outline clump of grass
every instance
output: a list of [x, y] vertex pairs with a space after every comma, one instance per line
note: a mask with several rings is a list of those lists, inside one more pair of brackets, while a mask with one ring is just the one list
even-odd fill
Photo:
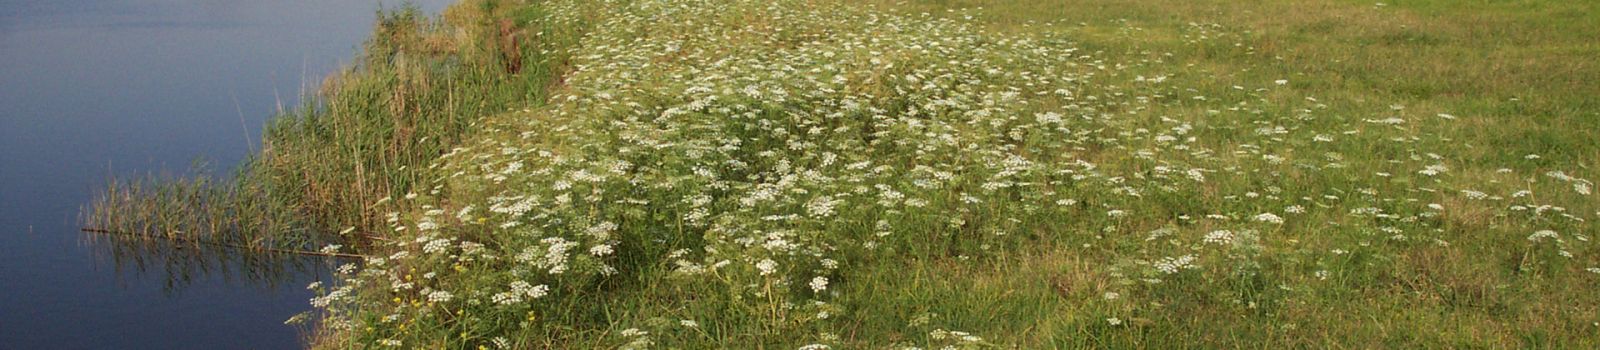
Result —
[[248, 173], [239, 173], [239, 179], [217, 180], [202, 167], [197, 167], [191, 177], [153, 176], [131, 179], [109, 179], [105, 190], [86, 207], [81, 221], [86, 229], [118, 234], [175, 240], [193, 240], [219, 244], [269, 248], [301, 248], [331, 239], [308, 229], [302, 220], [290, 210], [290, 206], [264, 190], [256, 181], [245, 180]]
[[290, 276], [313, 272], [318, 265], [303, 255], [310, 254], [329, 256], [337, 254], [336, 249], [318, 251], [318, 247], [339, 239], [306, 227], [288, 206], [256, 186], [257, 182], [241, 179], [218, 180], [210, 176], [203, 166], [197, 166], [189, 177], [153, 176], [131, 179], [110, 179], [105, 190], [88, 204], [81, 219], [87, 240], [105, 257], [109, 258], [119, 272], [160, 273], [169, 292], [175, 292], [199, 277], [221, 277], [227, 281], [275, 289]]

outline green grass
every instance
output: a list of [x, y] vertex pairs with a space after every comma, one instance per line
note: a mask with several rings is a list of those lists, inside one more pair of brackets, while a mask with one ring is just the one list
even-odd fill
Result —
[[[1589, 58], [1600, 57], [1600, 45], [1587, 37], [1597, 29], [1600, 8], [1591, 3], [1535, 1], [1479, 2], [1398, 1], [1380, 7], [1369, 2], [1242, 2], [1102, 1], [1078, 2], [908, 1], [888, 7], [899, 11], [941, 13], [948, 9], [983, 8], [969, 13], [998, 31], [1060, 30], [1114, 62], [1157, 60], [1167, 63], [1132, 69], [1135, 74], [1197, 77], [1195, 95], [1228, 96], [1230, 87], [1287, 79], [1289, 92], [1265, 95], [1265, 114], [1292, 113], [1296, 100], [1313, 96], [1328, 107], [1324, 114], [1369, 118], [1391, 115], [1428, 117], [1442, 112], [1460, 118], [1412, 134], [1431, 139], [1416, 146], [1386, 147], [1376, 140], [1332, 148], [1348, 161], [1369, 163], [1349, 170], [1356, 173], [1384, 171], [1383, 161], [1413, 157], [1430, 148], [1451, 160], [1452, 171], [1468, 174], [1440, 183], [1444, 188], [1499, 188], [1505, 193], [1534, 188], [1542, 173], [1555, 169], [1592, 174], [1594, 160], [1600, 159], [1599, 106], [1593, 97], [1600, 91], [1600, 67]], [[1340, 235], [1338, 227], [1364, 224], [1337, 217], [1316, 218], [1282, 233], [1304, 243], [1276, 247], [1279, 257], [1265, 263], [1312, 265], [1347, 274], [1335, 277], [1342, 287], [1262, 293], [1284, 302], [1267, 312], [1233, 312], [1191, 299], [1156, 309], [1160, 319], [1139, 327], [1149, 333], [1110, 339], [1112, 345], [1169, 346], [1172, 341], [1254, 347], [1302, 346], [1311, 347], [1584, 347], [1596, 333], [1596, 304], [1583, 300], [1595, 276], [1552, 278], [1552, 272], [1577, 266], [1533, 266], [1540, 253], [1519, 238], [1504, 209], [1469, 204], [1445, 192], [1420, 198], [1468, 208], [1445, 216], [1434, 227], [1450, 247], [1381, 250], [1353, 261], [1295, 261], [1311, 259], [1294, 250], [1349, 243], [1361, 235]], [[1427, 183], [1401, 173], [1390, 185], [1294, 173], [1283, 181], [1263, 181], [1305, 193], [1325, 193], [1370, 186], [1388, 193]], [[1035, 343], [1069, 347], [1105, 345], [1103, 338], [1085, 342], [1082, 333], [1064, 332], [1046, 339], [1074, 341]], [[1187, 286], [1169, 298], [1182, 300], [1223, 290]], [[1593, 213], [1593, 196], [1574, 197], [1572, 213]], [[1186, 114], [1182, 105], [1153, 107], [1153, 113]], [[1313, 122], [1302, 127], [1336, 134], [1335, 126]], [[1021, 269], [1041, 262], [1022, 258], [1006, 267]], [[1289, 276], [1261, 273], [1273, 283], [1295, 281]], [[1572, 229], [1592, 237], [1597, 231], [1585, 223]], [[1292, 266], [1277, 266], [1277, 274], [1305, 273]], [[1493, 175], [1504, 167], [1529, 176]], [[988, 282], [975, 278], [952, 293]], [[1544, 219], [1533, 219], [1529, 226], [1547, 225]], [[1059, 310], [1073, 314], [1074, 306], [1061, 305]], [[1249, 142], [1244, 135], [1224, 139]], [[1035, 293], [1047, 286], [1033, 282]]]
[[[269, 149], [250, 169], [272, 198], [320, 228], [355, 227], [368, 235], [343, 241], [371, 259], [318, 287], [316, 348], [797, 348], [802, 346], [960, 348], [1593, 348], [1600, 337], [1600, 247], [1595, 240], [1600, 204], [1592, 194], [1600, 155], [1600, 75], [1599, 12], [1590, 2], [1102, 1], [550, 1], [457, 4], [438, 23], [400, 12], [381, 22], [362, 65], [326, 85], [323, 102], [269, 128]], [[531, 40], [523, 75], [506, 75], [494, 34], [504, 18]]]
[[[552, 61], [561, 60], [544, 52], [556, 44], [525, 38], [526, 24], [512, 27], [522, 44], [511, 49], [522, 53], [512, 57], [500, 43], [509, 34], [497, 31], [498, 19], [520, 9], [502, 8], [489, 1], [477, 6], [455, 6], [439, 20], [426, 18], [411, 7], [383, 15], [366, 47], [359, 65], [327, 80], [314, 102], [291, 115], [276, 119], [265, 131], [266, 151], [252, 164], [269, 178], [276, 196], [298, 204], [299, 212], [315, 221], [317, 227], [369, 229], [378, 225], [378, 210], [370, 207], [381, 199], [427, 189], [426, 165], [469, 134], [481, 116], [540, 104], [547, 84], [555, 75]], [[506, 61], [511, 57], [530, 63], [513, 74]]]
[[551, 48], [563, 46], [559, 36], [529, 38], [530, 22], [513, 22], [501, 32], [500, 17], [527, 16], [528, 8], [499, 6], [497, 1], [483, 1], [471, 6], [456, 6], [438, 18], [428, 18], [412, 6], [382, 11], [357, 63], [332, 75], [295, 110], [272, 119], [264, 131], [264, 148], [226, 178], [218, 179], [202, 166], [189, 178], [112, 179], [105, 192], [85, 208], [84, 226], [133, 234], [272, 249], [315, 250], [327, 245], [345, 245], [348, 253], [370, 243], [371, 232], [381, 225], [387, 199], [431, 187], [427, 164], [474, 131], [481, 116], [540, 105], [563, 57]]

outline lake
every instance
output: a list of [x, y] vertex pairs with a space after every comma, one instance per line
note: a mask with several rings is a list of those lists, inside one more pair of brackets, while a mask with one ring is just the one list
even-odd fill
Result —
[[[143, 268], [111, 260], [104, 248], [78, 231], [77, 214], [111, 176], [134, 176], [153, 173], [185, 174], [195, 159], [205, 159], [224, 174], [256, 148], [264, 121], [280, 107], [291, 108], [303, 88], [312, 89], [326, 74], [351, 61], [368, 34], [380, 6], [396, 7], [402, 2], [289, 0], [271, 1], [82, 0], [0, 0], [0, 349], [222, 349], [227, 348], [282, 349], [302, 347], [300, 331], [282, 321], [309, 308], [306, 284], [319, 278], [318, 268], [273, 274], [269, 283], [253, 272], [207, 268], [174, 278], [168, 261], [145, 261]], [[437, 14], [450, 0], [415, 1], [425, 13]]]

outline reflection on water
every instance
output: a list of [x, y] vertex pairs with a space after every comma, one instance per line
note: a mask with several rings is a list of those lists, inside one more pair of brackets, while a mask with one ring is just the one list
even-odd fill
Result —
[[198, 281], [220, 281], [238, 288], [269, 290], [302, 287], [305, 280], [323, 280], [322, 276], [332, 264], [348, 259], [281, 252], [269, 252], [193, 241], [185, 242], [119, 232], [83, 230], [83, 238], [92, 248], [96, 257], [111, 262], [119, 276], [162, 281], [163, 288], [170, 293], [180, 292], [182, 288]]
[[[300, 347], [299, 331], [283, 324], [284, 319], [308, 309], [305, 286], [327, 270], [329, 259], [237, 253], [221, 248], [89, 236], [78, 231], [78, 210], [113, 176], [124, 177], [184, 169], [196, 157], [224, 165], [238, 163], [259, 140], [260, 125], [281, 105], [292, 105], [304, 85], [350, 61], [370, 29], [380, 1], [395, 5], [403, 0], [324, 1], [312, 0], [248, 1], [130, 0], [0, 0], [0, 349], [279, 349]], [[450, 0], [416, 0], [425, 12], [436, 13]]]

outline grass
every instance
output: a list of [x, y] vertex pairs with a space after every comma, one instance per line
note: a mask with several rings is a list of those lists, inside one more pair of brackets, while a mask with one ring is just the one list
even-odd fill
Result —
[[121, 232], [272, 249], [316, 250], [330, 244], [348, 246], [348, 252], [368, 243], [389, 198], [428, 188], [427, 164], [472, 131], [481, 116], [540, 104], [550, 80], [556, 78], [560, 53], [551, 50], [561, 41], [527, 37], [526, 8], [501, 7], [496, 1], [483, 1], [471, 6], [456, 6], [438, 19], [427, 18], [412, 6], [382, 11], [358, 63], [333, 75], [298, 109], [273, 119], [265, 129], [263, 153], [253, 157], [226, 179], [217, 179], [205, 167], [196, 167], [191, 178], [149, 177], [143, 179], [110, 181], [105, 192], [85, 209], [84, 225]]
[[[1440, 144], [1385, 151], [1376, 141], [1334, 150], [1349, 160], [1375, 163], [1418, 156], [1421, 147], [1436, 147], [1465, 175], [1444, 184], [1455, 188], [1500, 187], [1506, 193], [1529, 188], [1537, 176], [1492, 176], [1501, 168], [1529, 174], [1565, 169], [1592, 173], [1593, 159], [1600, 159], [1595, 123], [1600, 120], [1600, 107], [1592, 97], [1600, 90], [1600, 67], [1585, 58], [1600, 55], [1600, 47], [1582, 33], [1594, 32], [1599, 9], [1594, 4], [1532, 1], [1462, 3], [1412, 0], [1378, 5], [1366, 2], [1179, 2], [1155, 1], [1079, 2], [915, 1], [894, 3], [891, 9], [951, 16], [971, 13], [996, 31], [1061, 30], [1112, 61], [1162, 60], [1185, 71], [1168, 73], [1169, 66], [1143, 70], [1145, 75], [1174, 74], [1206, 77], [1194, 94], [1225, 97], [1230, 87], [1286, 79], [1292, 91], [1272, 97], [1268, 105], [1288, 105], [1290, 99], [1313, 97], [1329, 106], [1324, 114], [1361, 116], [1449, 114], [1460, 118], [1425, 131]], [[1319, 292], [1287, 291], [1278, 297], [1293, 301], [1266, 315], [1243, 317], [1202, 306], [1169, 306], [1157, 324], [1174, 323], [1155, 339], [1186, 339], [1231, 346], [1452, 347], [1580, 347], [1595, 334], [1595, 304], [1581, 301], [1591, 290], [1575, 288], [1594, 276], [1574, 280], [1531, 278], [1551, 270], [1532, 271], [1533, 249], [1516, 240], [1506, 212], [1443, 195], [1446, 208], [1467, 208], [1447, 215], [1436, 229], [1451, 247], [1383, 252], [1341, 268], [1366, 271], [1343, 277], [1342, 287]], [[1347, 243], [1351, 238], [1322, 238], [1328, 226], [1352, 225], [1348, 219], [1333, 217], [1285, 232], [1303, 242]], [[1334, 192], [1368, 184], [1304, 177], [1282, 183], [1309, 192]], [[1022, 269], [1050, 262], [1021, 259], [1007, 266]], [[1593, 212], [1592, 198], [1579, 201], [1574, 213]], [[1153, 113], [1184, 114], [1182, 106], [1160, 106]], [[1071, 347], [1105, 345], [1091, 342], [1050, 345]], [[1592, 236], [1595, 228], [1584, 224], [1575, 231]], [[955, 290], [988, 283], [976, 278]], [[1124, 345], [1162, 346], [1131, 339]], [[1189, 295], [1217, 291], [1198, 286]], [[961, 8], [982, 8], [973, 12], [944, 13]], [[1083, 339], [1066, 334], [1052, 339]]]
[[[402, 11], [381, 21], [362, 65], [326, 85], [322, 102], [269, 128], [268, 149], [244, 177], [316, 228], [355, 227], [366, 236], [334, 239], [371, 258], [341, 270], [339, 283], [316, 286], [317, 348], [802, 348], [1487, 347], [1592, 348], [1600, 337], [1600, 249], [1592, 221], [1600, 218], [1593, 191], [1600, 136], [1600, 77], [1596, 5], [1582, 2], [1108, 1], [555, 1], [461, 3], [435, 22]], [[535, 45], [507, 56], [503, 19]], [[186, 203], [186, 190], [149, 185], [164, 203]], [[507, 73], [504, 57], [525, 57], [521, 75]]]
[[[264, 153], [255, 163], [279, 196], [299, 205], [299, 212], [315, 221], [317, 227], [369, 229], [377, 224], [373, 202], [427, 187], [426, 164], [470, 132], [480, 116], [537, 104], [544, 95], [544, 86], [554, 77], [546, 41], [522, 39], [520, 47], [499, 45], [528, 24], [515, 24], [506, 32], [497, 31], [499, 18], [512, 17], [518, 9], [499, 7], [492, 0], [479, 6], [456, 6], [437, 21], [422, 16], [412, 7], [383, 15], [365, 49], [360, 66], [328, 79], [319, 94], [318, 102], [307, 105], [296, 114], [277, 119], [266, 130]], [[512, 72], [511, 66], [526, 67]], [[504, 62], [514, 57], [519, 63]]]

